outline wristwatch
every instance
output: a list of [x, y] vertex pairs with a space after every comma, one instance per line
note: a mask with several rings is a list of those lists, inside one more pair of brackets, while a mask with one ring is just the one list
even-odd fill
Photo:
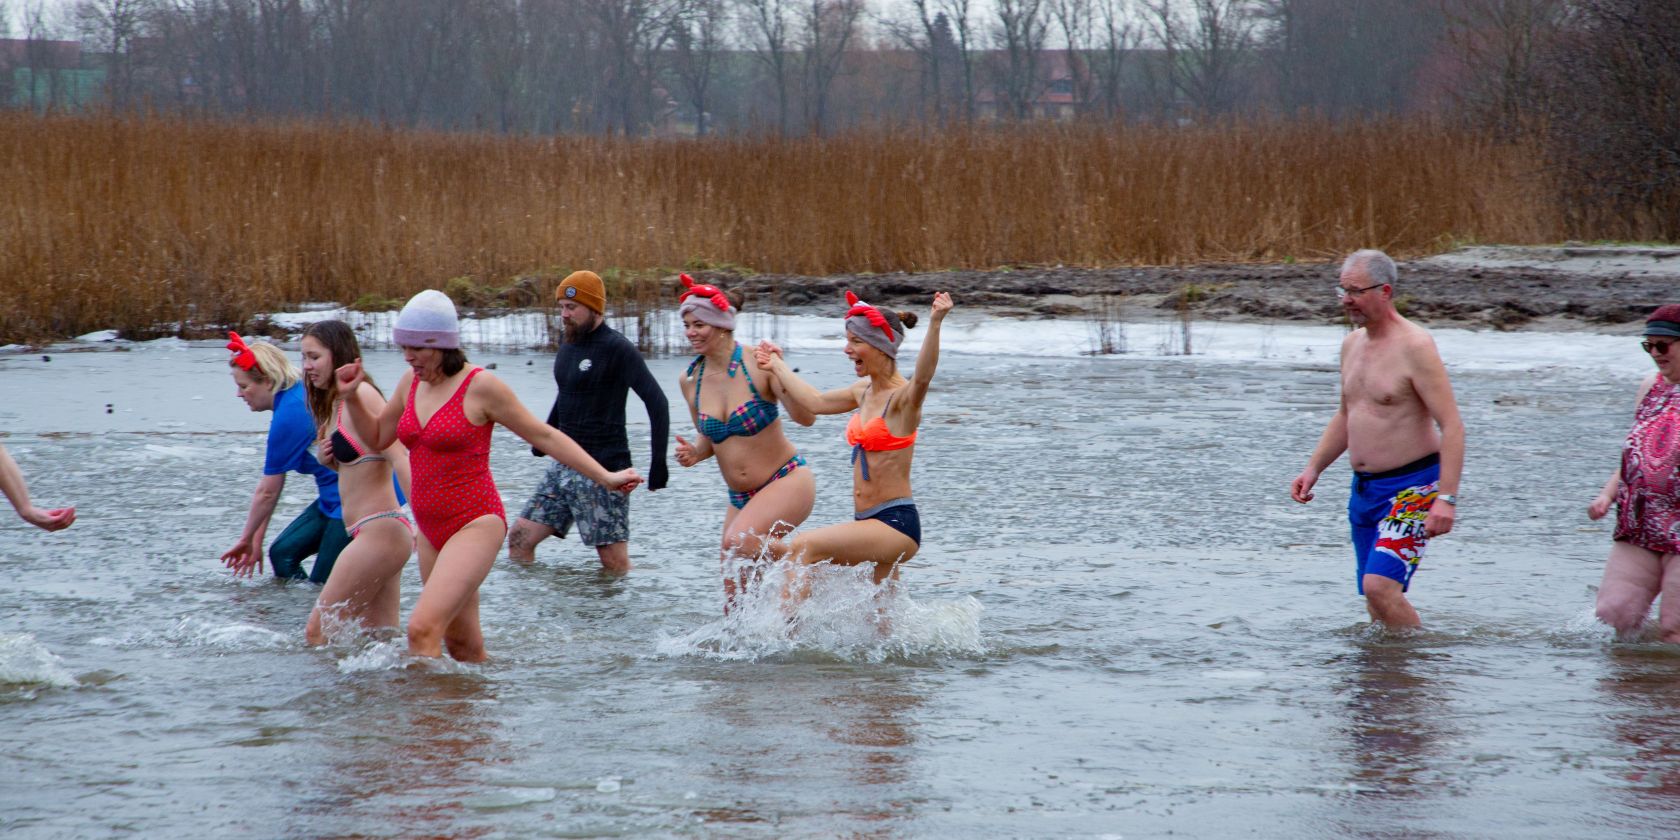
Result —
[[1457, 502], [1456, 494], [1439, 493], [1436, 498], [1436, 501], [1452, 505], [1456, 507]]

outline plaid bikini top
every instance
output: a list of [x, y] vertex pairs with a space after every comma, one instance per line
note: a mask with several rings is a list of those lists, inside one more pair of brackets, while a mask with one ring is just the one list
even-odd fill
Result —
[[[700, 356], [688, 367], [688, 375], [695, 378], [694, 406], [696, 411], [698, 431], [716, 444], [734, 436], [753, 436], [779, 419], [779, 410], [775, 404], [763, 399], [757, 390], [749, 373], [746, 378], [752, 397], [736, 408], [724, 419], [720, 420], [700, 411], [701, 388], [705, 371], [705, 356]], [[731, 379], [744, 368], [742, 347], [736, 343], [727, 372]]]

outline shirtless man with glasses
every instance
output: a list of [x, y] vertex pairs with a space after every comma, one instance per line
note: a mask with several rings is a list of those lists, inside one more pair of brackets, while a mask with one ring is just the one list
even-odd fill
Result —
[[1401, 316], [1392, 303], [1397, 272], [1393, 260], [1379, 250], [1360, 250], [1346, 258], [1335, 292], [1354, 327], [1341, 347], [1341, 401], [1304, 469], [1292, 482], [1291, 497], [1302, 504], [1314, 499], [1312, 490], [1323, 470], [1347, 451], [1354, 473], [1348, 511], [1356, 559], [1356, 587], [1366, 600], [1370, 617], [1391, 629], [1418, 628], [1421, 619], [1405, 595], [1429, 539], [1452, 530], [1464, 455], [1465, 431], [1444, 365], [1429, 332]]

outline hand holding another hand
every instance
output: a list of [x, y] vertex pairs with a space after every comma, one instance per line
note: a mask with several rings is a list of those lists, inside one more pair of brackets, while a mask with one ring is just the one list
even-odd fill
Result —
[[606, 486], [612, 490], [628, 494], [641, 485], [643, 479], [633, 467], [609, 474]]

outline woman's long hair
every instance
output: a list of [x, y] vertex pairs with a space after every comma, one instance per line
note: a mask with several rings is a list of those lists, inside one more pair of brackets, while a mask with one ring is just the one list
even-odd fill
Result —
[[[301, 336], [312, 338], [321, 344], [330, 355], [334, 369], [360, 358], [359, 344], [353, 331], [345, 322], [337, 320], [313, 322], [305, 328]], [[305, 379], [307, 402], [311, 414], [319, 428], [325, 432], [333, 423], [333, 405], [340, 397], [336, 374], [328, 376], [329, 384], [324, 390]], [[371, 376], [364, 370], [364, 380], [378, 389]]]

